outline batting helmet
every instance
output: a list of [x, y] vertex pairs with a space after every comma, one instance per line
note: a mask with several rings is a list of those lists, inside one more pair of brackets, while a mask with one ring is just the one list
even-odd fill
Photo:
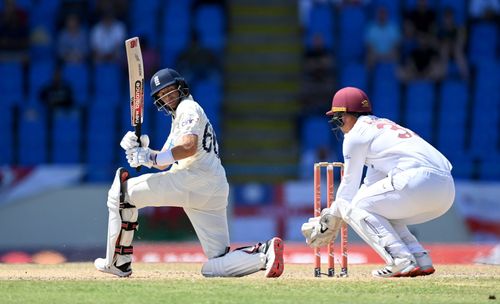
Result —
[[179, 97], [175, 102], [184, 100], [185, 98], [189, 96], [189, 88], [184, 78], [176, 71], [169, 68], [159, 70], [159, 71], [155, 73], [151, 79], [150, 83], [151, 91], [151, 96], [153, 100], [154, 105], [158, 108], [158, 111], [164, 110], [168, 114], [173, 114], [175, 110], [171, 105], [167, 105], [162, 100], [162, 96], [158, 96], [158, 92], [167, 87], [172, 85], [176, 85], [179, 93]]
[[181, 93], [181, 96], [186, 97], [189, 95], [189, 89], [187, 84], [184, 78], [176, 71], [169, 68], [160, 70], [155, 73], [151, 79], [150, 83], [151, 91], [151, 97], [154, 97], [159, 91], [168, 86], [175, 84], [177, 84]]
[[326, 113], [326, 115], [333, 115], [338, 112], [361, 113], [372, 113], [371, 103], [363, 90], [353, 87], [346, 87], [339, 90], [334, 96], [332, 100], [332, 105], [331, 110]]

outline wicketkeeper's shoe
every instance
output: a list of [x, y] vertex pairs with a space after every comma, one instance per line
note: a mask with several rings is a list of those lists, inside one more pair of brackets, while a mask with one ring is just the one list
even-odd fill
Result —
[[105, 273], [109, 273], [120, 277], [127, 277], [131, 275], [132, 274], [131, 263], [129, 262], [124, 264], [120, 266], [115, 266], [114, 264], [110, 266], [109, 267], [105, 265], [105, 259], [101, 258], [97, 258], [94, 263], [96, 269], [100, 271]]
[[283, 255], [284, 245], [282, 240], [278, 237], [274, 237], [263, 244], [258, 248], [258, 251], [263, 253], [266, 255], [265, 276], [269, 278], [273, 278], [278, 277], [283, 273], [284, 269], [284, 260]]
[[420, 253], [414, 254], [417, 263], [417, 267], [414, 270], [410, 272], [409, 276], [415, 277], [416, 276], [424, 276], [433, 274], [435, 272], [435, 268], [433, 266], [432, 260], [430, 256], [427, 252], [422, 252], [424, 253]]
[[417, 264], [414, 260], [405, 258], [394, 258], [394, 264], [385, 266], [384, 268], [372, 271], [372, 275], [375, 277], [387, 278], [392, 277], [402, 277], [409, 276], [410, 273], [417, 268]]
[[408, 276], [412, 277], [421, 276], [425, 276], [433, 274], [435, 272], [435, 268], [432, 266], [430, 266], [425, 268], [417, 267], [416, 268], [416, 269], [410, 272]]

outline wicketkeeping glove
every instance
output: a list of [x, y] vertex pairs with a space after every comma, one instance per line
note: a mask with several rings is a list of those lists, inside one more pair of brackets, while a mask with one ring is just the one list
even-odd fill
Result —
[[301, 228], [302, 233], [306, 239], [306, 243], [311, 247], [322, 247], [335, 240], [342, 224], [342, 219], [339, 217], [333, 215], [330, 208], [325, 208], [319, 217], [310, 218], [308, 222], [303, 224]]
[[[137, 141], [137, 137], [135, 133], [131, 131], [128, 131], [121, 140], [120, 145], [125, 151], [139, 146], [139, 144]], [[148, 147], [150, 142], [149, 139], [148, 135], [144, 134], [145, 135], [141, 135], [140, 139], [141, 143], [141, 147]]]

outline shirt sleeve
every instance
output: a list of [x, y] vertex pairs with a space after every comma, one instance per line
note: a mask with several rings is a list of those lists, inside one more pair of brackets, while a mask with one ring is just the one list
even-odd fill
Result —
[[350, 203], [359, 189], [363, 173], [363, 170], [368, 149], [369, 143], [361, 138], [358, 134], [353, 134], [352, 138], [348, 133], [344, 139], [343, 149], [344, 161], [344, 174], [337, 193], [337, 199], [343, 199]]
[[194, 108], [188, 107], [181, 112], [177, 118], [179, 122], [178, 126], [179, 128], [179, 136], [187, 135], [192, 134], [200, 136], [202, 131], [200, 125], [200, 116]]

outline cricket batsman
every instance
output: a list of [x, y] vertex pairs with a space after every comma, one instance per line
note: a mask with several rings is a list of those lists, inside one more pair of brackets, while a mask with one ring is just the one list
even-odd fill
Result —
[[131, 264], [133, 251], [132, 240], [137, 227], [138, 209], [148, 206], [173, 206], [182, 207], [192, 223], [208, 261], [203, 264], [201, 271], [202, 275], [208, 277], [238, 277], [264, 270], [266, 277], [279, 277], [284, 270], [283, 257], [283, 243], [280, 238], [274, 237], [266, 242], [230, 251], [230, 245], [227, 218], [227, 211], [229, 187], [224, 169], [221, 163], [216, 135], [203, 109], [193, 98], [183, 77], [173, 69], [165, 68], [154, 74], [150, 82], [152, 100], [159, 111], [165, 111], [172, 119], [172, 126], [168, 137], [161, 150], [154, 150], [149, 147], [149, 139], [147, 135], [140, 135], [141, 146], [134, 132], [127, 132], [119, 144], [125, 151], [128, 162], [132, 168], [142, 166], [158, 168], [161, 172], [133, 177], [123, 168], [118, 169], [108, 195], [107, 203], [109, 214], [106, 257], [96, 259], [94, 264], [98, 270], [121, 277], [126, 277], [132, 274]]
[[[451, 173], [452, 165], [440, 152], [412, 131], [393, 122], [373, 115], [371, 102], [362, 90], [352, 87], [347, 87], [338, 91], [333, 97], [331, 109], [326, 114], [332, 117], [330, 121], [334, 132], [340, 130], [344, 135], [343, 143], [344, 175], [337, 192], [336, 199], [331, 208], [324, 208], [319, 217], [312, 218], [302, 225], [302, 232], [308, 244], [313, 247], [323, 246], [335, 239], [341, 226], [342, 220], [349, 224], [382, 258], [386, 263], [385, 267], [371, 272], [374, 277], [397, 277], [431, 275], [435, 271], [429, 254], [410, 231], [407, 226], [426, 222], [441, 216], [451, 207], [455, 196], [454, 182]], [[368, 169], [361, 185], [364, 166]]]

